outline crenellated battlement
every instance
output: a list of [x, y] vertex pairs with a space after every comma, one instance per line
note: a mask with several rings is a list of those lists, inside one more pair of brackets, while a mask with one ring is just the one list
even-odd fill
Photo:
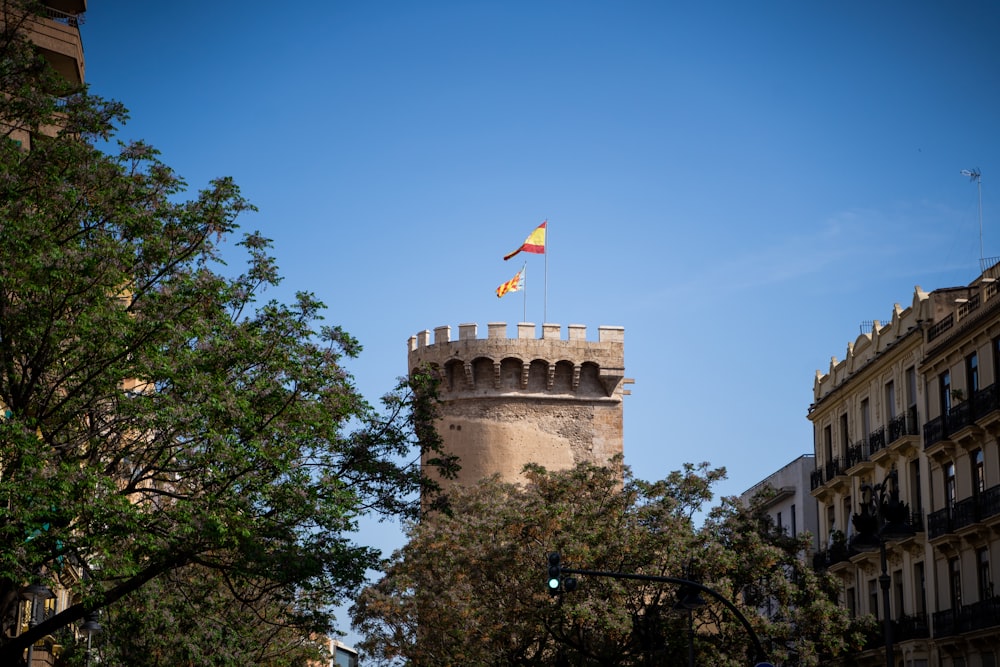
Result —
[[[431, 330], [425, 330], [409, 338], [409, 349], [412, 353], [417, 348], [451, 342], [451, 327], [447, 325], [434, 328], [434, 337], [431, 343]], [[598, 330], [598, 343], [624, 343], [624, 327], [600, 326]], [[487, 336], [485, 340], [507, 340], [507, 322], [493, 322], [487, 324]], [[516, 325], [516, 340], [526, 340], [537, 339], [537, 324], [521, 322]], [[542, 323], [541, 340], [561, 340], [562, 326], [558, 324]], [[567, 341], [586, 341], [587, 326], [578, 324], [569, 324], [567, 328]], [[474, 323], [459, 324], [459, 335], [457, 340], [478, 340], [478, 325]]]
[[628, 382], [624, 376], [624, 327], [599, 326], [597, 341], [587, 341], [585, 325], [569, 325], [563, 339], [561, 324], [542, 324], [539, 338], [536, 324], [517, 323], [515, 337], [507, 337], [507, 323], [488, 323], [486, 338], [478, 338], [477, 324], [459, 324], [458, 339], [452, 339], [450, 325], [434, 328], [433, 340], [429, 329], [412, 336], [408, 342], [410, 372], [428, 366], [440, 375], [444, 397], [520, 393], [620, 399], [623, 384]]

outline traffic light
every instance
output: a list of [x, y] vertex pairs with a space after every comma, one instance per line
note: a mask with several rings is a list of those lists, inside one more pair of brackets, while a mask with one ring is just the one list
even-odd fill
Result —
[[548, 553], [548, 570], [547, 587], [551, 595], [556, 595], [560, 591], [561, 583], [561, 573], [560, 554], [557, 552]]
[[556, 595], [563, 591], [571, 592], [576, 589], [577, 582], [575, 578], [571, 577], [563, 578], [562, 573], [560, 554], [557, 552], [552, 552], [547, 555], [548, 569], [547, 587], [551, 595]]

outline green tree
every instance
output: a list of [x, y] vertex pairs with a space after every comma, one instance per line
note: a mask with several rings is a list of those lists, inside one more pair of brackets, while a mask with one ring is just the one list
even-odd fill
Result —
[[[227, 594], [244, 604], [264, 596], [275, 621], [304, 633], [328, 631], [332, 605], [353, 592], [380, 558], [377, 550], [352, 542], [359, 515], [414, 513], [417, 494], [434, 488], [414, 464], [415, 434], [433, 419], [432, 391], [410, 392], [405, 383], [377, 410], [361, 397], [341, 361], [361, 351], [358, 342], [338, 327], [322, 325], [323, 303], [301, 291], [291, 304], [262, 298], [281, 279], [267, 239], [248, 233], [234, 247], [238, 216], [253, 209], [230, 179], [220, 178], [186, 201], [186, 184], [144, 143], [125, 144], [112, 156], [95, 147], [110, 141], [126, 116], [122, 106], [73, 89], [51, 73], [11, 19], [0, 29], [0, 126], [10, 137], [16, 128], [31, 131], [31, 147], [0, 139], [0, 619], [0, 664], [13, 664], [30, 643], [128, 597], [140, 607], [143, 587], [167, 587], [167, 580], [202, 571], [207, 582], [225, 581]], [[22, 634], [14, 627], [23, 587], [30, 582], [70, 588], [75, 603]], [[247, 258], [243, 271], [222, 265], [219, 253], [229, 246]], [[426, 433], [419, 440], [424, 451], [438, 446]], [[6, 2], [8, 12], [25, 3]]]
[[[365, 638], [360, 647], [382, 664], [437, 665], [641, 665], [686, 664], [692, 640], [699, 664], [747, 665], [751, 642], [743, 625], [723, 604], [703, 593], [706, 605], [689, 617], [679, 604], [683, 592], [677, 585], [580, 575], [577, 590], [552, 597], [546, 590], [546, 552], [559, 550], [565, 567], [697, 580], [726, 597], [749, 619], [765, 647], [785, 665], [816, 665], [819, 655], [834, 655], [853, 647], [847, 612], [829, 601], [829, 582], [802, 565], [799, 541], [777, 535], [755, 519], [756, 513], [727, 500], [700, 526], [695, 521], [724, 470], [689, 465], [655, 483], [633, 479], [626, 468], [585, 465], [559, 473], [531, 467], [526, 485], [520, 487], [492, 479], [452, 493], [452, 514], [432, 516], [408, 528], [408, 543], [387, 562], [384, 578], [364, 589], [352, 610], [352, 622]], [[761, 602], [772, 595], [783, 600], [785, 615], [765, 615]]]
[[[713, 587], [731, 596], [738, 597], [742, 604], [757, 612], [751, 616], [759, 636], [766, 639], [769, 658], [776, 664], [802, 667], [819, 665], [824, 657], [845, 655], [860, 650], [870, 629], [871, 618], [851, 619], [846, 609], [837, 603], [839, 587], [835, 577], [813, 570], [810, 549], [812, 536], [808, 534], [790, 535], [776, 525], [767, 510], [767, 502], [776, 494], [773, 488], [765, 488], [746, 505], [735, 498], [723, 498], [720, 504], [713, 508], [699, 532], [714, 544], [702, 560], [701, 568], [711, 568]], [[730, 654], [745, 644], [745, 635], [732, 625], [713, 620], [721, 630], [712, 640]]]
[[[188, 566], [157, 578], [110, 607], [99, 617], [103, 628], [93, 643], [91, 664], [158, 667], [219, 666], [301, 667], [322, 659], [324, 648], [319, 637], [311, 637], [288, 625], [284, 608], [273, 601], [265, 586], [240, 585], [228, 579], [225, 573], [196, 566]], [[72, 664], [86, 664], [81, 645], [76, 649]]]

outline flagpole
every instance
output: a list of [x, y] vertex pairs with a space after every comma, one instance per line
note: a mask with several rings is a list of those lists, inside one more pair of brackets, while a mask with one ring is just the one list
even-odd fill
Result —
[[526, 270], [526, 261], [522, 268], [522, 278], [524, 286], [523, 293], [523, 305], [522, 322], [526, 322], [526, 293], [527, 289]]
[[546, 234], [544, 254], [545, 255], [544, 266], [544, 284], [543, 291], [544, 289], [543, 302], [543, 324], [548, 321], [547, 314], [547, 268], [550, 245], [549, 229], [547, 223], [547, 217], [546, 220]]

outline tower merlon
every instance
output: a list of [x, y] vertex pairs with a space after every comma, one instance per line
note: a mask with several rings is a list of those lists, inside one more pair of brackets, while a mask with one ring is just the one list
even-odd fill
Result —
[[[433, 328], [433, 338], [430, 330], [421, 331], [409, 338], [408, 348], [411, 352], [419, 348], [451, 342], [451, 327], [446, 325]], [[562, 324], [543, 323], [540, 340], [561, 340], [586, 342], [587, 326], [580, 324], [568, 324], [566, 339], [562, 339]], [[605, 326], [598, 326], [598, 343], [624, 343], [624, 326]], [[519, 321], [516, 325], [516, 335], [510, 339], [525, 340], [537, 339], [537, 324]], [[504, 322], [492, 322], [487, 324], [487, 340], [508, 339], [507, 330], [508, 324]], [[478, 340], [478, 325], [474, 323], [458, 324], [459, 341]]]

